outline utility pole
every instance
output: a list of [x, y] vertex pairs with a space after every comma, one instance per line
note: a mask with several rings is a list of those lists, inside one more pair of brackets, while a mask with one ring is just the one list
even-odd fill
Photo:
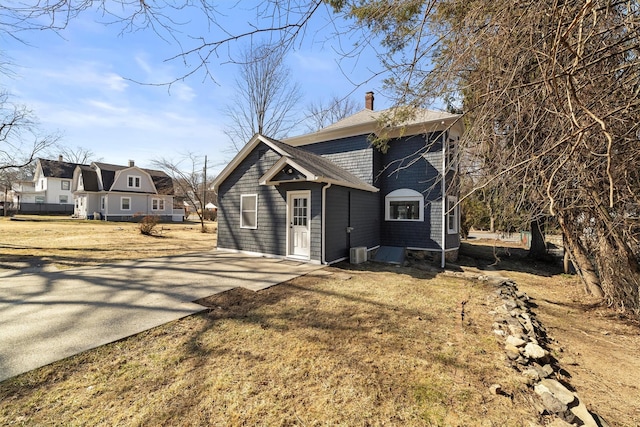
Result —
[[202, 208], [202, 213], [204, 216], [205, 211], [205, 207], [207, 202], [207, 197], [206, 199], [207, 193], [207, 155], [205, 155], [204, 165], [203, 172], [203, 194], [201, 210]]

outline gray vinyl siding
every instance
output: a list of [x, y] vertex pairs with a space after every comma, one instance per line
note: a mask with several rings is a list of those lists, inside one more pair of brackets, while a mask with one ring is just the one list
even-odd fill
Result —
[[[349, 257], [349, 248], [360, 246], [371, 248], [380, 244], [379, 194], [337, 186], [333, 186], [327, 190], [327, 203], [325, 228], [326, 236], [326, 261], [330, 262], [344, 258]], [[347, 233], [347, 227], [352, 227], [351, 233]]]
[[351, 173], [369, 184], [373, 184], [373, 166], [374, 150], [369, 143], [367, 135], [361, 135], [337, 140], [301, 146], [302, 149], [322, 156], [331, 161], [343, 169]]
[[[416, 154], [429, 145], [423, 134], [398, 139], [389, 143], [388, 151], [382, 157], [382, 167], [384, 171], [380, 173], [379, 186], [380, 188], [381, 244], [388, 246], [411, 247], [437, 250], [441, 248], [441, 228], [442, 224], [441, 209], [441, 184], [439, 172], [435, 159], [436, 153], [426, 151], [417, 161]], [[403, 188], [412, 189], [424, 195], [424, 221], [385, 221], [385, 196], [391, 192]], [[436, 149], [435, 144], [430, 149]]]
[[[320, 251], [321, 217], [321, 185], [306, 182], [282, 184], [278, 186], [266, 185], [259, 185], [259, 179], [279, 160], [280, 156], [264, 144], [259, 144], [231, 173], [220, 185], [218, 196], [218, 247], [243, 251], [282, 256], [287, 255], [287, 219], [286, 192], [294, 190], [311, 190], [311, 207], [310, 228], [311, 236], [310, 259], [319, 261], [321, 257]], [[240, 229], [240, 198], [241, 194], [258, 194], [257, 229]]]
[[349, 195], [347, 189], [343, 187], [332, 187], [327, 190], [326, 198], [327, 204], [326, 212], [325, 233], [326, 238], [325, 247], [325, 261], [331, 262], [348, 256], [348, 236], [346, 232], [348, 225], [348, 217], [347, 212]]

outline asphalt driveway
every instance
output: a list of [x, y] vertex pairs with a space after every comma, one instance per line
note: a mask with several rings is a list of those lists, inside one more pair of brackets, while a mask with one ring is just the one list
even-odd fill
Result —
[[26, 273], [15, 270], [0, 270], [0, 381], [95, 347], [118, 340], [182, 317], [196, 313], [205, 308], [192, 301], [237, 287], [242, 287], [257, 291], [318, 269], [323, 266], [297, 262], [212, 251], [179, 256], [158, 258], [52, 272]]

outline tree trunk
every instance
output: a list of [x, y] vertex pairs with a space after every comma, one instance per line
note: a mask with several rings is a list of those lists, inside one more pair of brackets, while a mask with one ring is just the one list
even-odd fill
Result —
[[563, 272], [566, 274], [571, 274], [571, 260], [570, 253], [568, 249], [568, 245], [566, 237], [563, 232]]
[[595, 255], [596, 263], [599, 272], [603, 290], [609, 304], [620, 309], [630, 311], [636, 314], [640, 314], [640, 297], [639, 293], [640, 279], [638, 272], [638, 264], [629, 247], [619, 236], [614, 236], [615, 231], [606, 233], [602, 230], [598, 230], [598, 249]]
[[578, 239], [573, 220], [571, 217], [566, 218], [564, 213], [558, 216], [558, 221], [563, 233], [563, 237], [565, 244], [565, 249], [570, 255], [575, 268], [585, 287], [585, 291], [599, 298], [603, 298], [604, 294], [599, 277], [593, 264], [582, 245]]
[[538, 219], [531, 221], [531, 242], [528, 257], [535, 259], [547, 259], [547, 250], [545, 241], [544, 236], [544, 224], [543, 220]]

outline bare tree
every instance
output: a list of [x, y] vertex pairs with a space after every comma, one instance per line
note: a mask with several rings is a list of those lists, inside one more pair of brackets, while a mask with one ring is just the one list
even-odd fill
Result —
[[[640, 13], [638, 2], [619, 2], [612, 0], [566, 3], [551, 1], [476, 1], [435, 0], [422, 2], [402, 1], [363, 2], [350, 8], [350, 13], [359, 23], [369, 26], [387, 48], [383, 58], [391, 75], [389, 88], [395, 91], [398, 102], [410, 105], [422, 105], [433, 98], [462, 98], [468, 129], [460, 144], [461, 149], [477, 147], [478, 162], [485, 169], [473, 191], [485, 188], [498, 180], [507, 180], [511, 192], [530, 213], [532, 220], [548, 215], [556, 218], [565, 236], [566, 245], [588, 291], [604, 298], [613, 306], [640, 314], [640, 274], [638, 266], [638, 227], [629, 219], [629, 212], [640, 205], [640, 146], [637, 133], [640, 120], [640, 51], [639, 47]], [[340, 7], [346, 7], [348, 2], [335, 2]]]
[[31, 111], [25, 106], [12, 103], [8, 92], [2, 91], [0, 95], [0, 170], [7, 169], [20, 169], [30, 164], [38, 154], [57, 141], [58, 137], [54, 135], [41, 135], [37, 127], [37, 120]]
[[62, 155], [63, 161], [78, 164], [88, 164], [94, 161], [102, 161], [99, 159], [95, 158], [95, 154], [92, 150], [77, 145], [75, 148], [64, 145], [59, 143], [50, 148], [47, 153], [50, 158], [55, 159]]
[[353, 114], [358, 111], [358, 104], [350, 98], [345, 98], [333, 95], [326, 104], [321, 101], [313, 101], [307, 105], [307, 117], [306, 124], [309, 131], [316, 131], [339, 121]]
[[284, 63], [284, 50], [281, 46], [275, 45], [262, 44], [254, 48], [249, 48], [242, 52], [238, 67], [240, 68], [236, 81], [236, 95], [232, 102], [226, 108], [226, 114], [230, 120], [230, 124], [226, 128], [225, 133], [230, 139], [235, 150], [238, 151], [254, 134], [259, 133], [274, 138], [279, 139], [283, 137], [295, 126], [296, 122], [292, 116], [294, 112], [294, 108], [301, 98], [301, 93], [299, 85], [291, 80], [290, 71]]
[[209, 176], [206, 183], [204, 181], [205, 175], [203, 162], [200, 156], [193, 153], [187, 153], [177, 160], [163, 158], [152, 161], [153, 165], [166, 173], [172, 178], [176, 195], [176, 199], [182, 199], [186, 201], [195, 208], [197, 214], [201, 224], [201, 230], [204, 234], [207, 230], [205, 223], [205, 207], [207, 194], [207, 190], [210, 186], [215, 176]]

